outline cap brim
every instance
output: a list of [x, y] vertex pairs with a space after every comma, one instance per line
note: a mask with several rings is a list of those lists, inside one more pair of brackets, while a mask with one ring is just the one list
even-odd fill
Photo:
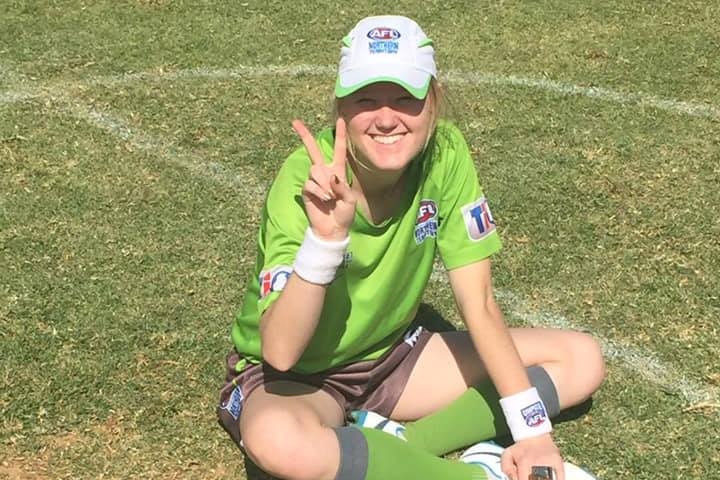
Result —
[[428, 73], [417, 70], [412, 72], [411, 78], [402, 78], [407, 76], [407, 70], [403, 69], [404, 75], [394, 75], [386, 70], [382, 76], [368, 76], [359, 71], [351, 71], [338, 75], [335, 88], [335, 97], [340, 98], [347, 96], [368, 85], [381, 82], [390, 82], [401, 86], [417, 99], [424, 99], [427, 95], [430, 86], [432, 75]]

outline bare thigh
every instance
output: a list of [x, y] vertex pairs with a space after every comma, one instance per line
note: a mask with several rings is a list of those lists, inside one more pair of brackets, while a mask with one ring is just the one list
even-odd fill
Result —
[[240, 418], [240, 431], [246, 453], [264, 470], [278, 477], [290, 479], [334, 479], [339, 463], [339, 448], [336, 435], [332, 429], [343, 424], [344, 412], [334, 398], [324, 391], [302, 384], [286, 381], [278, 381], [261, 386], [252, 392], [246, 400]]
[[[399, 420], [412, 420], [423, 417], [449, 404], [463, 393], [470, 386], [485, 380], [487, 376], [485, 368], [476, 351], [468, 332], [464, 331], [435, 333], [423, 351], [392, 414], [392, 418]], [[590, 396], [599, 386], [605, 374], [602, 356], [599, 345], [591, 336], [584, 333], [560, 329], [512, 328], [510, 331], [524, 366], [539, 365], [543, 366], [552, 379], [558, 393], [561, 409], [577, 404]]]

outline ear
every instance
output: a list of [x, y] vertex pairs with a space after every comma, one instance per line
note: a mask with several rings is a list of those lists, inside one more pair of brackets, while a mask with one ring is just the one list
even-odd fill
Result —
[[341, 117], [345, 119], [347, 124], [346, 108], [345, 110], [346, 103], [346, 99], [344, 98], [335, 98], [334, 101], [334, 108], [336, 116], [337, 117]]

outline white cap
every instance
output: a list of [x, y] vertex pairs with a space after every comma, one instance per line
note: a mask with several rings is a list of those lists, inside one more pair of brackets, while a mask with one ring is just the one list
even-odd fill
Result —
[[417, 23], [410, 19], [402, 16], [375, 16], [362, 19], [343, 40], [335, 93], [338, 98], [346, 96], [369, 84], [386, 81], [400, 85], [417, 98], [426, 98], [431, 78], [437, 75], [432, 40], [428, 38]]

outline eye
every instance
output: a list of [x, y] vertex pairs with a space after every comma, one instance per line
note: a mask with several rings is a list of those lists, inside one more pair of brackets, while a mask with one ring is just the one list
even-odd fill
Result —
[[407, 114], [414, 115], [418, 115], [422, 110], [424, 106], [425, 100], [416, 98], [410, 95], [403, 95], [395, 99], [395, 105], [397, 109]]
[[355, 104], [363, 106], [371, 105], [375, 102], [372, 98], [366, 97], [359, 97], [355, 100]]
[[404, 109], [412, 109], [414, 110], [418, 108], [422, 108], [423, 100], [420, 100], [410, 95], [406, 95], [408, 96], [404, 96], [398, 97], [395, 101], [397, 106]]

